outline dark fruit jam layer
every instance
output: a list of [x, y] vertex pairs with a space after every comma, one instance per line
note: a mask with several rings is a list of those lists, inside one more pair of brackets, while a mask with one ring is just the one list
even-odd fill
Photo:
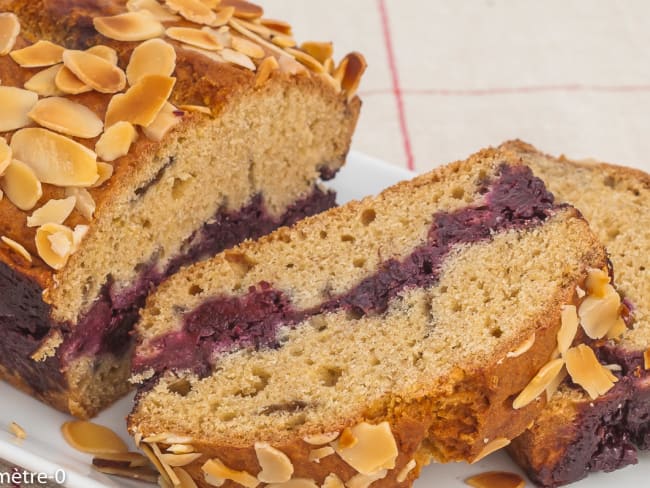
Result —
[[425, 243], [415, 248], [411, 254], [402, 260], [391, 259], [383, 263], [376, 273], [364, 279], [346, 293], [335, 297], [310, 310], [296, 310], [284, 293], [263, 282], [253, 287], [243, 296], [224, 296], [212, 298], [185, 315], [183, 330], [156, 338], [147, 344], [148, 351], [154, 351], [145, 357], [135, 354], [134, 371], [141, 371], [152, 368], [158, 374], [167, 369], [190, 369], [202, 376], [208, 374], [218, 354], [244, 347], [278, 347], [277, 331], [280, 326], [297, 324], [306, 318], [320, 313], [344, 310], [355, 316], [385, 312], [390, 300], [408, 288], [428, 286], [438, 281], [441, 265], [454, 245], [487, 240], [496, 232], [539, 225], [555, 210], [553, 195], [547, 191], [542, 181], [534, 176], [528, 167], [503, 165], [497, 178], [491, 182], [486, 181], [478, 191], [485, 196], [481, 204], [435, 215]]
[[[140, 275], [131, 287], [117, 291], [110, 278], [103, 288], [99, 297], [73, 330], [68, 324], [54, 323], [50, 317], [50, 308], [42, 301], [42, 289], [31, 280], [17, 273], [5, 264], [0, 263], [0, 330], [4, 336], [0, 344], [0, 369], [5, 369], [7, 375], [20, 375], [36, 394], [67, 388], [62, 372], [70, 361], [84, 355], [111, 353], [119, 357], [129, 351], [132, 341], [130, 333], [149, 292], [165, 278], [183, 266], [215, 254], [248, 238], [256, 238], [284, 225], [290, 225], [303, 218], [323, 211], [335, 205], [335, 193], [315, 188], [310, 195], [292, 205], [282, 217], [274, 218], [267, 212], [261, 196], [257, 196], [245, 207], [237, 211], [221, 211], [190, 238], [179, 255], [164, 272], [156, 271], [156, 262], [141, 265]], [[56, 355], [43, 362], [35, 362], [30, 357], [48, 333], [56, 328], [63, 332], [64, 340]]]

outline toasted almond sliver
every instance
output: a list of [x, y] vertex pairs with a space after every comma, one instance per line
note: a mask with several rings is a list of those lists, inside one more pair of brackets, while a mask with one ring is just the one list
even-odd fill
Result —
[[403, 483], [407, 478], [412, 471], [417, 467], [417, 462], [413, 459], [412, 459], [401, 469], [396, 478], [397, 483]]
[[7, 143], [5, 138], [0, 136], [0, 176], [2, 176], [7, 168], [11, 162], [12, 158], [12, 152], [10, 147]]
[[576, 335], [578, 329], [579, 321], [576, 307], [573, 305], [563, 305], [561, 313], [561, 326], [557, 335], [558, 349], [561, 355], [564, 355], [571, 345]]
[[200, 29], [184, 27], [171, 27], [166, 30], [166, 35], [170, 38], [189, 45], [203, 49], [216, 51], [222, 49], [223, 47], [219, 42], [216, 36], [209, 31]]
[[343, 77], [341, 81], [341, 86], [347, 95], [348, 100], [352, 99], [356, 93], [362, 77], [367, 67], [367, 63], [364, 57], [360, 53], [354, 52], [349, 54], [345, 58], [347, 61]]
[[288, 36], [282, 35], [273, 35], [271, 39], [272, 43], [282, 48], [292, 48], [296, 46], [296, 42], [294, 38]]
[[148, 75], [143, 78], [125, 93], [113, 96], [107, 108], [105, 127], [109, 127], [120, 121], [127, 121], [135, 125], [146, 127], [154, 121], [169, 97], [175, 84], [175, 78], [158, 75]]
[[165, 0], [165, 4], [173, 11], [179, 14], [185, 19], [199, 24], [210, 25], [216, 20], [216, 13], [208, 6], [203, 3], [199, 0]]
[[267, 82], [270, 77], [272, 72], [280, 68], [277, 59], [273, 56], [269, 56], [263, 60], [258, 67], [256, 76], [255, 85], [257, 87], [263, 86]]
[[102, 186], [105, 182], [109, 180], [113, 174], [114, 170], [113, 166], [110, 164], [102, 162], [98, 162], [97, 165], [98, 174], [99, 174], [98, 178], [94, 184], [89, 187], [94, 188]]
[[255, 19], [259, 18], [263, 16], [264, 12], [263, 8], [255, 4], [242, 0], [222, 0], [219, 5], [220, 8], [229, 7], [234, 7], [235, 9], [234, 16], [239, 18], [246, 19]]
[[132, 87], [145, 76], [154, 74], [165, 76], [171, 76], [175, 69], [176, 65], [176, 51], [170, 44], [161, 39], [151, 39], [137, 46], [133, 51], [128, 65], [126, 71], [126, 75], [129, 83]]
[[31, 210], [42, 196], [42, 189], [41, 184], [34, 172], [35, 171], [23, 162], [14, 158], [5, 170], [4, 175], [0, 181], [0, 186], [9, 200], [18, 208], [24, 211]]
[[283, 56], [292, 57], [292, 56], [288, 54], [280, 47], [268, 41], [258, 34], [247, 27], [250, 25], [256, 25], [237, 19], [231, 19], [229, 22], [229, 26], [235, 31], [241, 34], [254, 42], [259, 44], [268, 50], [274, 53], [279, 57]]
[[90, 221], [93, 218], [96, 207], [95, 201], [89, 192], [85, 188], [70, 187], [65, 190], [66, 197], [67, 196], [75, 198], [75, 207], [80, 214]]
[[[156, 468], [160, 474], [161, 478], [158, 480], [161, 487], [162, 486], [170, 486], [175, 487], [172, 481], [167, 473], [167, 469], [163, 465], [149, 444], [137, 442], [138, 446], [149, 460]], [[172, 472], [178, 481], [178, 476], [175, 474], [172, 470]], [[161, 482], [161, 481], [165, 481], [166, 485]]]
[[5, 13], [0, 13], [0, 56], [8, 54], [13, 48], [20, 31], [21, 26], [18, 18], [15, 14], [7, 12]]
[[388, 471], [385, 469], [366, 475], [361, 473], [357, 474], [350, 479], [346, 483], [346, 488], [367, 488], [372, 485], [376, 481], [381, 480], [387, 476]]
[[524, 407], [537, 398], [551, 383], [559, 373], [564, 364], [564, 360], [561, 358], [552, 360], [542, 367], [529, 383], [515, 399], [513, 402], [513, 409], [519, 409]]
[[180, 105], [178, 108], [184, 112], [192, 112], [201, 113], [212, 116], [213, 115], [211, 109], [208, 107], [200, 105]]
[[280, 33], [289, 36], [293, 36], [292, 28], [290, 24], [282, 20], [266, 18], [261, 19], [261, 25], [269, 29]]
[[233, 49], [252, 58], [260, 58], [264, 57], [265, 53], [264, 49], [260, 45], [253, 42], [247, 39], [237, 36], [233, 36], [231, 41], [231, 45]]
[[116, 453], [101, 453], [96, 455], [93, 459], [93, 464], [97, 465], [113, 463], [118, 464], [122, 464], [126, 467], [141, 467], [150, 465], [147, 457], [137, 452], [118, 452]]
[[29, 112], [38, 101], [38, 95], [30, 91], [19, 88], [7, 86], [0, 86], [0, 107], [2, 107], [2, 113], [0, 116], [0, 132], [6, 132], [22, 128], [30, 124], [31, 120], [27, 115]]
[[650, 369], [650, 348], [649, 348], [644, 351], [644, 369], [646, 370]]
[[56, 64], [61, 63], [64, 48], [49, 41], [40, 40], [32, 45], [19, 50], [12, 51], [10, 55], [15, 62], [24, 68], [46, 67]]
[[132, 12], [144, 10], [149, 13], [160, 22], [172, 22], [180, 20], [179, 16], [173, 14], [162, 5], [155, 0], [128, 0], [126, 5], [127, 9]]
[[279, 68], [281, 72], [293, 75], [304, 73], [308, 71], [306, 67], [302, 64], [297, 61], [291, 56], [289, 54], [285, 54], [280, 56], [278, 60]]
[[228, 62], [248, 69], [252, 71], [256, 71], [256, 67], [254, 63], [249, 57], [244, 54], [238, 52], [228, 48], [225, 48], [220, 51], [220, 53], [224, 60]]
[[308, 457], [309, 461], [319, 463], [321, 459], [322, 459], [335, 453], [334, 449], [330, 446], [326, 446], [321, 448], [310, 450]]
[[326, 73], [324, 66], [317, 60], [310, 55], [300, 50], [291, 48], [287, 48], [286, 51], [290, 54], [299, 62], [308, 68], [312, 71], [316, 73]]
[[11, 147], [15, 158], [19, 159], [32, 168], [39, 181], [63, 187], [72, 186], [90, 186], [97, 181], [98, 176], [95, 152], [69, 138], [41, 128], [27, 128], [16, 132], [11, 139]]
[[117, 53], [114, 49], [104, 45], [97, 45], [92, 47], [85, 50], [85, 52], [99, 57], [111, 63], [112, 65], [117, 66], [118, 62], [118, 57]]
[[142, 41], [158, 37], [164, 33], [164, 26], [153, 16], [147, 13], [139, 11], [135, 12], [129, 12], [107, 17], [100, 17], [94, 18], [93, 22], [95, 27], [98, 32], [111, 39], [122, 41]]
[[33, 262], [31, 255], [21, 244], [5, 236], [1, 236], [0, 239], [3, 242], [11, 249], [18, 254], [28, 262], [31, 263]]
[[75, 95], [92, 91], [92, 88], [81, 81], [65, 66], [62, 65], [55, 76], [55, 85], [62, 93]]
[[183, 436], [176, 434], [168, 432], [163, 432], [165, 433], [156, 434], [145, 437], [142, 441], [149, 443], [179, 444], [188, 444], [194, 442], [194, 438], [187, 436]]
[[303, 441], [308, 444], [318, 446], [327, 444], [336, 440], [339, 436], [339, 432], [329, 432], [331, 433], [316, 434], [308, 436], [303, 437]]
[[546, 395], [547, 401], [550, 401], [553, 396], [566, 377], [567, 377], [568, 373], [564, 366], [560, 371], [560, 372], [546, 388]]
[[176, 125], [182, 120], [182, 114], [170, 103], [166, 102], [154, 121], [148, 126], [143, 128], [143, 132], [148, 139], [158, 142]]
[[121, 121], [109, 126], [96, 143], [95, 150], [99, 158], [105, 161], [113, 161], [129, 153], [131, 145], [136, 141], [138, 136], [137, 131], [131, 123], [125, 121]]
[[48, 223], [62, 224], [67, 219], [74, 209], [76, 204], [76, 198], [74, 196], [63, 199], [54, 199], [50, 200], [44, 205], [33, 212], [32, 215], [27, 218], [27, 227], [38, 227]]
[[80, 245], [82, 241], [90, 229], [91, 228], [87, 225], [78, 224], [80, 225], [76, 225], [73, 231], [73, 252], [76, 252]]
[[229, 22], [232, 18], [235, 12], [235, 7], [223, 7], [225, 8], [220, 8], [216, 15], [215, 20], [209, 26], [216, 27], [223, 26]]
[[201, 468], [203, 472], [217, 480], [231, 480], [244, 486], [247, 488], [256, 488], [260, 483], [257, 478], [244, 471], [236, 471], [224, 465], [222, 461], [215, 457], [214, 459], [208, 460]]
[[535, 333], [534, 333], [526, 339], [521, 345], [514, 350], [507, 353], [505, 357], [511, 358], [515, 358], [520, 356], [526, 352], [534, 345], [535, 341]]
[[110, 453], [124, 453], [128, 452], [127, 446], [117, 434], [107, 427], [90, 422], [77, 420], [65, 422], [61, 428], [64, 439], [74, 448], [80, 451], [93, 454]]
[[[49, 223], [42, 226], [37, 229], [35, 242], [39, 257], [47, 264], [55, 270], [59, 270], [64, 267], [68, 259], [75, 249], [73, 230], [60, 224]], [[87, 435], [81, 432], [76, 427], [72, 427], [73, 432], [72, 436], [76, 435], [78, 444], [81, 446], [84, 443], [77, 437]], [[64, 430], [64, 436], [69, 443], [78, 449], [84, 450], [80, 447], [73, 445], [73, 440], [69, 439]], [[102, 446], [102, 449], [94, 452], [111, 452]], [[87, 444], [92, 445], [88, 437], [85, 437]], [[88, 450], [83, 452], [92, 452]]]
[[316, 59], [319, 63], [324, 64], [327, 60], [332, 58], [333, 52], [333, 42], [319, 42], [309, 41], [301, 44], [300, 49], [311, 56]]
[[510, 444], [510, 440], [506, 438], [496, 438], [487, 444], [471, 462], [470, 465], [475, 463], [496, 451], [500, 450]]
[[621, 302], [620, 297], [612, 285], [606, 284], [604, 287], [603, 297], [589, 294], [582, 302], [578, 310], [578, 314], [580, 318], [580, 323], [588, 336], [593, 339], [599, 339], [605, 337], [610, 330], [615, 326], [618, 318]]
[[29, 113], [29, 117], [37, 123], [42, 126], [66, 135], [82, 138], [93, 138], [98, 136], [102, 131], [103, 127], [103, 123], [95, 113], [86, 106], [72, 101], [66, 98], [56, 97], [50, 97], [39, 100]]
[[345, 488], [345, 486], [341, 479], [334, 473], [330, 473], [325, 479], [323, 483], [322, 488]]
[[587, 277], [585, 282], [585, 286], [586, 290], [589, 294], [594, 295], [600, 298], [604, 297], [607, 290], [606, 287], [610, 282], [610, 278], [609, 274], [605, 271], [600, 269], [590, 269]]
[[194, 52], [206, 57], [215, 62], [225, 63], [224, 59], [221, 55], [214, 51], [210, 51], [198, 48], [183, 44], [182, 46], [184, 50]]
[[387, 421], [376, 425], [363, 422], [349, 429], [352, 435], [358, 441], [351, 444], [345, 440], [345, 430], [336, 442], [332, 444], [340, 457], [361, 474], [370, 475], [384, 469], [393, 469], [398, 455], [397, 444]]
[[63, 65], [59, 64], [40, 71], [24, 83], [24, 88], [44, 97], [57, 96], [64, 94], [56, 85], [55, 78], [62, 66]]
[[614, 325], [609, 330], [606, 335], [607, 339], [620, 339], [623, 334], [628, 330], [625, 322], [622, 317], [618, 317]]
[[174, 454], [186, 454], [195, 452], [195, 450], [193, 446], [188, 444], [172, 444], [165, 450]]
[[176, 467], [172, 469], [180, 481], [180, 488], [198, 488], [197, 484], [194, 481], [190, 475], [183, 469], [179, 467]]
[[569, 349], [566, 354], [566, 364], [567, 370], [573, 382], [581, 385], [593, 400], [609, 391], [619, 379], [609, 370], [599, 363], [593, 350], [584, 344], [581, 344], [576, 347]]
[[71, 50], [66, 50], [63, 55], [63, 59], [64, 65], [74, 73], [77, 78], [84, 83], [100, 93], [115, 93], [122, 90], [126, 84], [126, 77], [123, 71], [119, 67], [115, 66], [110, 62], [98, 56], [83, 51]]
[[174, 454], [168, 454], [164, 453], [166, 454], [161, 454], [161, 460], [170, 466], [175, 467], [180, 467], [185, 466], [193, 462], [201, 457], [203, 455], [200, 453]]
[[257, 475], [258, 480], [265, 483], [284, 483], [290, 480], [294, 471], [293, 465], [286, 454], [264, 442], [258, 442], [254, 444], [258, 461], [262, 470]]
[[525, 488], [525, 480], [517, 474], [508, 472], [492, 471], [490, 472], [484, 472], [465, 479], [466, 484], [475, 488]]

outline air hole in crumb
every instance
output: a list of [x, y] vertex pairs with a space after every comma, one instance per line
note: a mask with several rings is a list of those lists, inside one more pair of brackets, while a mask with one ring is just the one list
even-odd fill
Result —
[[241, 252], [235, 251], [225, 251], [225, 260], [230, 264], [231, 268], [240, 279], [242, 279], [247, 275], [250, 270], [254, 268], [257, 263], [250, 258], [245, 254]]
[[491, 335], [496, 338], [500, 338], [502, 336], [503, 332], [501, 328], [497, 326], [498, 327], [493, 327], [490, 332]]
[[613, 188], [615, 188], [616, 184], [616, 181], [614, 177], [610, 176], [606, 176], [603, 181], [603, 184], [608, 187]]
[[351, 235], [346, 234], [341, 236], [341, 241], [344, 242], [353, 242], [355, 241], [355, 237]]
[[294, 264], [293, 263], [289, 263], [284, 266], [288, 269], [290, 269], [294, 268]]
[[172, 184], [171, 194], [173, 199], [178, 200], [183, 197], [186, 190], [189, 185], [190, 179], [185, 179], [175, 178]]
[[370, 357], [370, 365], [374, 367], [375, 366], [377, 366], [381, 364], [381, 361], [374, 355]]
[[328, 235], [329, 234], [325, 231], [320, 231], [320, 235], [319, 233], [321, 239], [326, 239]]
[[330, 387], [334, 387], [338, 382], [343, 373], [341, 368], [335, 367], [322, 367], [318, 372], [321, 382], [325, 386]]
[[147, 219], [145, 219], [142, 223], [142, 227], [145, 229], [147, 229], [151, 228], [151, 221]]
[[326, 321], [323, 316], [317, 315], [313, 317], [312, 316], [311, 323], [312, 326], [316, 331], [321, 332], [327, 329], [327, 325]]
[[238, 416], [235, 412], [229, 411], [230, 412], [225, 412], [219, 415], [219, 419], [224, 422], [229, 422], [233, 420]]
[[349, 320], [357, 320], [361, 319], [364, 315], [364, 311], [356, 307], [355, 307], [351, 309], [346, 311], [346, 318]]
[[189, 288], [188, 292], [191, 296], [195, 296], [201, 294], [204, 290], [199, 286], [195, 284]]
[[292, 242], [291, 237], [287, 231], [282, 230], [280, 231], [279, 232], [279, 240], [287, 244]]
[[353, 266], [357, 268], [361, 268], [365, 266], [366, 261], [365, 258], [355, 258], [353, 261]]
[[180, 379], [167, 386], [167, 388], [170, 393], [174, 393], [184, 397], [191, 391], [192, 387], [191, 383], [186, 379]]
[[620, 230], [615, 228], [607, 230], [607, 234], [609, 239], [614, 239], [620, 234]]
[[376, 212], [372, 209], [367, 209], [362, 212], [361, 217], [361, 221], [364, 226], [367, 226], [373, 222], [376, 218]]
[[462, 199], [464, 196], [465, 192], [463, 188], [461, 187], [455, 187], [452, 191], [452, 197], [456, 199]]
[[458, 312], [462, 311], [463, 308], [461, 303], [459, 302], [454, 302], [452, 305], [452, 311], [454, 312]]
[[629, 191], [635, 196], [639, 196], [640, 194], [639, 190], [635, 188], [628, 188]]
[[161, 313], [160, 309], [157, 307], [152, 307], [149, 311], [150, 315], [155, 316], [159, 316]]

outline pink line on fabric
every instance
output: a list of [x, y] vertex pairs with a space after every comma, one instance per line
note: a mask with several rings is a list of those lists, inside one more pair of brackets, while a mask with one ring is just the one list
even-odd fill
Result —
[[[405, 89], [399, 89], [400, 96], [405, 95], [455, 96], [489, 96], [509, 94], [530, 94], [548, 92], [595, 92], [618, 93], [627, 93], [650, 92], [650, 85], [595, 85], [573, 84], [560, 84], [558, 85], [538, 85], [515, 87], [500, 87], [480, 89], [415, 89], [411, 90]], [[394, 93], [394, 89], [380, 89], [376, 90], [361, 91], [360, 96], [368, 96]]]
[[394, 96], [397, 104], [398, 119], [403, 141], [407, 167], [410, 171], [415, 169], [415, 164], [410, 137], [407, 124], [404, 104], [400, 84], [389, 22], [389, 18], [385, 0], [377, 0], [378, 7], [381, 19], [389, 70], [392, 78], [392, 90], [390, 90]]

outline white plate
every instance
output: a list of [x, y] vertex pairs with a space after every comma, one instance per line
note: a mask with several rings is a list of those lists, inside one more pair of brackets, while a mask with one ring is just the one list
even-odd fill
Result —
[[[0, 425], [7, 427], [10, 422], [15, 421], [27, 431], [28, 437], [23, 441], [17, 441], [7, 430], [0, 430], [0, 457], [29, 470], [46, 473], [53, 479], [59, 469], [66, 474], [66, 486], [78, 488], [95, 488], [118, 487], [144, 488], [152, 485], [105, 476], [90, 469], [91, 456], [80, 453], [69, 447], [62, 438], [58, 427], [70, 417], [49, 408], [0, 381]], [[410, 172], [357, 153], [352, 153], [346, 166], [340, 173], [332, 186], [338, 190], [341, 202], [379, 192], [385, 187], [412, 176]], [[463, 479], [471, 475], [489, 470], [504, 470], [522, 473], [504, 453], [496, 453], [472, 466], [462, 463], [444, 465], [434, 464], [424, 469], [421, 477], [415, 484], [415, 488], [434, 487], [464, 487]], [[614, 473], [594, 475], [572, 486], [587, 488], [604, 488], [617, 484], [621, 486], [645, 486], [650, 476], [650, 453], [641, 453], [639, 464]], [[125, 427], [125, 418], [131, 406], [131, 396], [122, 400], [99, 416], [95, 421], [112, 428], [129, 442]]]

